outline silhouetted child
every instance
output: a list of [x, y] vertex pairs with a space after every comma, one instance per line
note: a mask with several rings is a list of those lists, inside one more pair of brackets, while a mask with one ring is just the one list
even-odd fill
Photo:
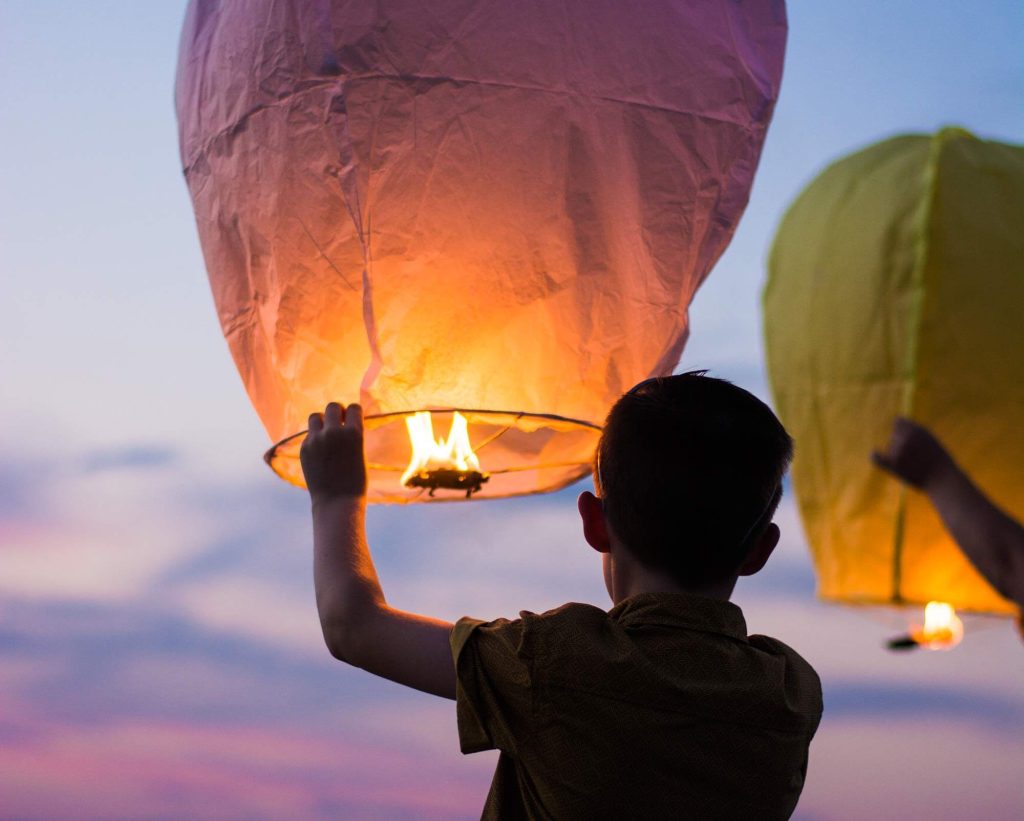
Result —
[[738, 577], [759, 572], [780, 539], [772, 520], [792, 452], [792, 440], [769, 408], [749, 393], [725, 381], [692, 373], [645, 381], [623, 396], [610, 411], [598, 448], [594, 477], [598, 496], [584, 491], [578, 501], [585, 540], [602, 555], [605, 582], [614, 606], [608, 611], [574, 602], [542, 615], [524, 612], [515, 620], [445, 622], [396, 610], [385, 602], [364, 535], [365, 487], [361, 408], [334, 404], [312, 417], [301, 458], [313, 505], [316, 598], [326, 642], [334, 657], [409, 686], [455, 700], [462, 752], [499, 748], [501, 755], [483, 814], [485, 818], [613, 819], [777, 819], [791, 815], [804, 783], [809, 745], [822, 713], [820, 681], [809, 664], [778, 639], [747, 635], [742, 610], [728, 601]]

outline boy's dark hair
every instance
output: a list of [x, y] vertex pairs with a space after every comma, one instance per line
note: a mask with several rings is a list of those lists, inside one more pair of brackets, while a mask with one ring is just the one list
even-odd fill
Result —
[[697, 586], [724, 580], [736, 574], [757, 538], [769, 524], [783, 492], [781, 482], [793, 455], [793, 441], [770, 408], [750, 393], [725, 380], [706, 376], [706, 371], [692, 371], [684, 374], [645, 380], [621, 397], [609, 412], [596, 454], [595, 479], [611, 527], [630, 552], [646, 566], [667, 571], [682, 585]]

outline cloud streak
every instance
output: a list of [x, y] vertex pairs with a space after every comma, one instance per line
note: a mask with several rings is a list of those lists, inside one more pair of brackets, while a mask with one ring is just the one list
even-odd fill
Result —
[[824, 683], [826, 713], [830, 720], [865, 718], [881, 722], [888, 718], [913, 719], [940, 717], [945, 720], [966, 721], [995, 732], [1018, 738], [1024, 729], [1024, 702], [1004, 693], [987, 691], [976, 687], [966, 687], [937, 682], [927, 686], [896, 681], [864, 681], [832, 680]]
[[82, 460], [83, 470], [87, 473], [115, 470], [142, 470], [166, 467], [174, 463], [180, 455], [174, 447], [165, 444], [149, 443], [97, 450], [86, 454]]

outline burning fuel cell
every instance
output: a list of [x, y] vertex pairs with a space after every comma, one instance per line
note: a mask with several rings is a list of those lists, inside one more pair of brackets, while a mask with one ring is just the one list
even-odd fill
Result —
[[922, 647], [932, 650], [948, 650], [959, 644], [963, 637], [964, 632], [963, 623], [952, 606], [944, 602], [932, 601], [926, 605], [924, 613], [924, 624], [912, 626], [909, 633], [893, 638], [886, 643], [890, 650], [904, 650]]
[[457, 411], [452, 413], [451, 427], [447, 439], [434, 440], [431, 412], [425, 410], [406, 417], [405, 421], [409, 434], [412, 452], [409, 464], [399, 481], [403, 486], [429, 489], [429, 495], [434, 496], [437, 489], [442, 488], [452, 490], [464, 491], [467, 499], [480, 490], [483, 484], [489, 480], [488, 474], [481, 472], [479, 460], [470, 443], [466, 418]]

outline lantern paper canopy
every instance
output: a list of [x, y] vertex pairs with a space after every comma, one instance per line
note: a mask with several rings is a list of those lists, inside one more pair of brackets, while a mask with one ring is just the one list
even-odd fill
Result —
[[936, 599], [966, 610], [1008, 614], [1015, 609], [982, 579], [950, 538], [925, 494], [907, 488], [871, 464], [869, 454], [885, 445], [895, 416], [905, 415], [933, 429], [958, 462], [998, 505], [1019, 519], [1024, 512], [1024, 148], [978, 139], [960, 129], [946, 129], [933, 136], [898, 136], [848, 156], [826, 169], [802, 192], [783, 219], [771, 252], [764, 310], [768, 367], [777, 410], [797, 442], [793, 474], [796, 495], [813, 554], [821, 597], [851, 603], [924, 603]]
[[672, 373], [685, 343], [689, 300], [731, 238], [745, 205], [780, 84], [786, 29], [782, 0], [735, 3], [653, 0], [637, 5], [614, 0], [281, 1], [193, 0], [188, 7], [181, 44], [176, 92], [182, 158], [219, 319], [247, 391], [272, 441], [271, 466], [288, 480], [302, 484], [296, 456], [308, 415], [333, 400], [364, 405], [372, 502], [461, 497], [460, 493], [430, 496], [398, 482], [411, 451], [404, 421], [411, 412], [434, 409], [435, 436], [446, 436], [453, 409], [462, 409], [472, 444], [490, 477], [477, 496], [503, 496], [558, 489], [586, 474], [606, 411], [623, 390], [647, 376]]

